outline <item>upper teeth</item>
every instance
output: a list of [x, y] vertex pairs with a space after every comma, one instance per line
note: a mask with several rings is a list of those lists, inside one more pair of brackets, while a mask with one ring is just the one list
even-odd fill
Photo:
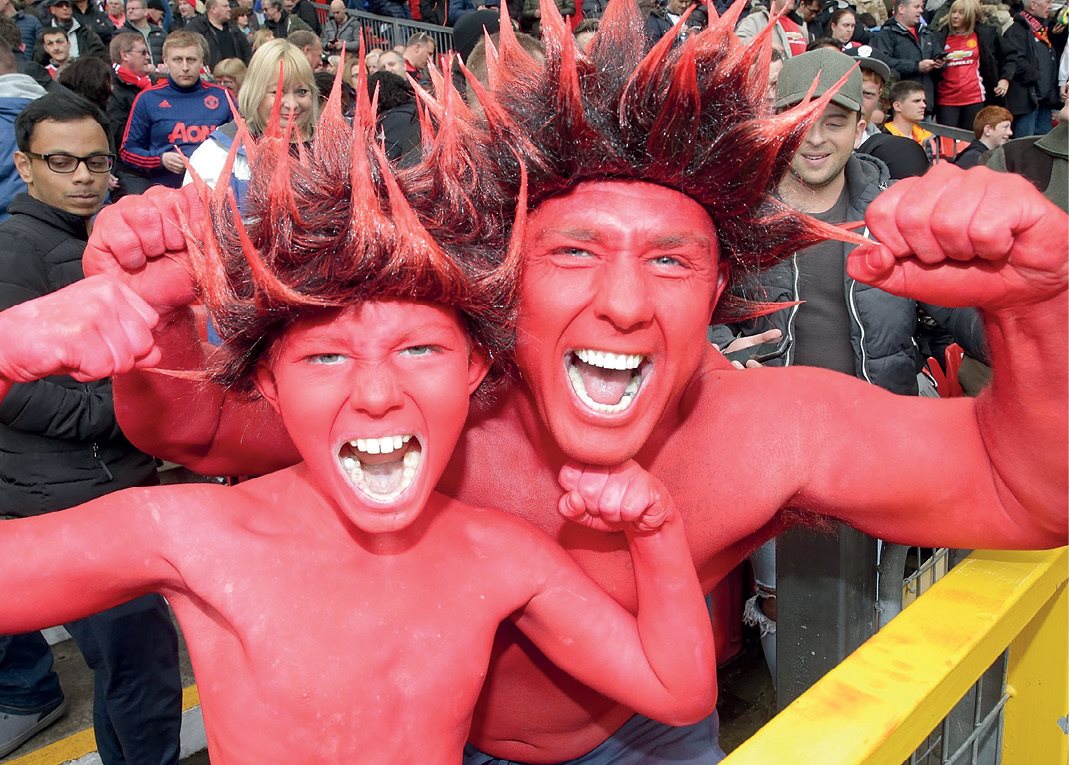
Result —
[[412, 438], [412, 435], [397, 435], [378, 438], [359, 438], [348, 443], [354, 450], [368, 454], [388, 454], [400, 449]]
[[573, 352], [577, 357], [586, 364], [602, 368], [619, 370], [634, 369], [640, 365], [644, 357], [640, 354], [619, 354], [611, 352], [586, 349], [580, 349]]

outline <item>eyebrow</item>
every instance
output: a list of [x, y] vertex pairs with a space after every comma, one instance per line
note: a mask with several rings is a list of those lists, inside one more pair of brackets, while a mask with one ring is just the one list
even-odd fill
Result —
[[[669, 250], [691, 245], [706, 248], [710, 246], [709, 238], [705, 236], [687, 233], [658, 235], [648, 240], [648, 249]], [[599, 230], [588, 228], [565, 228], [550, 232], [562, 237], [581, 242], [602, 243], [603, 239]]]
[[683, 234], [671, 234], [658, 236], [651, 239], [650, 243], [653, 248], [660, 249], [674, 249], [690, 245], [696, 245], [700, 247], [709, 247], [709, 237], [686, 233]]

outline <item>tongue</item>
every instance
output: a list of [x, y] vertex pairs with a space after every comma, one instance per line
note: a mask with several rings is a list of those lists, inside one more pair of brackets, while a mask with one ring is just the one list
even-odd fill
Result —
[[593, 366], [576, 359], [575, 363], [587, 393], [591, 399], [600, 404], [614, 405], [620, 402], [628, 385], [631, 382], [634, 370], [614, 370]]
[[403, 461], [396, 460], [391, 462], [378, 464], [362, 463], [363, 477], [367, 485], [374, 493], [382, 495], [389, 494], [395, 491], [401, 485], [403, 470]]

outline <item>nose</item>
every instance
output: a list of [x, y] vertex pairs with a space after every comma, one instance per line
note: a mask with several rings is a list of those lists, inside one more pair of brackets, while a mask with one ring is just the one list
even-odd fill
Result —
[[403, 400], [396, 372], [384, 367], [364, 367], [356, 372], [352, 385], [349, 403], [353, 410], [373, 418], [380, 418], [393, 411], [402, 408]]
[[73, 182], [82, 184], [92, 182], [94, 174], [90, 171], [86, 162], [81, 160], [76, 167], [73, 176]]
[[651, 322], [653, 314], [651, 295], [650, 275], [643, 273], [643, 263], [632, 257], [622, 257], [607, 264], [602, 273], [597, 286], [593, 304], [594, 311], [598, 318], [607, 321], [620, 331], [630, 331], [639, 329]]

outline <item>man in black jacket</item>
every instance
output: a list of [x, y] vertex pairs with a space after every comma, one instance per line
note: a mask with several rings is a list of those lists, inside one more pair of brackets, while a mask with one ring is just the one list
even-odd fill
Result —
[[[73, 14], [71, 0], [45, 0], [45, 6], [51, 14], [51, 22], [45, 24], [44, 29], [59, 28], [66, 32], [71, 48], [71, 60], [84, 56], [95, 56], [107, 59], [107, 46], [93, 28], [81, 23]], [[43, 48], [40, 37], [34, 50], [33, 59], [43, 65], [48, 64], [48, 57]]]
[[[794, 306], [730, 328], [720, 324], [711, 329], [710, 338], [731, 355], [735, 333], [743, 337], [734, 347], [759, 339], [769, 344], [753, 346], [763, 352], [777, 345], [778, 356], [765, 362], [768, 366], [810, 366], [841, 371], [901, 395], [918, 395], [918, 372], [923, 362], [915, 338], [920, 308], [935, 318], [973, 355], [987, 359], [979, 313], [972, 309], [948, 309], [899, 297], [854, 280], [845, 270], [846, 256], [854, 246], [830, 239], [806, 249], [760, 273], [754, 283], [739, 291], [747, 298], [787, 304], [802, 301]], [[863, 219], [869, 204], [891, 183], [887, 167], [877, 159], [852, 151], [865, 128], [862, 113], [862, 75], [853, 58], [835, 50], [819, 49], [788, 59], [778, 77], [776, 109], [785, 109], [802, 102], [819, 73], [815, 97], [826, 93], [844, 75], [850, 75], [805, 137], [779, 185], [778, 194], [786, 206], [833, 224]], [[846, 526], [837, 528], [835, 535], [794, 530], [777, 544], [767, 543], [752, 558], [758, 595], [747, 603], [743, 619], [759, 628], [772, 674], [776, 678], [777, 587], [775, 570], [776, 552], [792, 561], [809, 560], [807, 567], [794, 566], [789, 588], [804, 597], [836, 579], [849, 579], [854, 566], [875, 568], [876, 541]], [[839, 620], [833, 612], [813, 612], [804, 624], [792, 621], [787, 627], [797, 635], [805, 631], [824, 636], [832, 647], [800, 668], [786, 661], [783, 692], [793, 699], [803, 685], [828, 670], [877, 630], [876, 611], [868, 601], [863, 613], [849, 612], [849, 618]], [[787, 641], [794, 649], [800, 642]]]
[[151, 23], [149, 18], [146, 0], [129, 0], [126, 6], [126, 20], [121, 32], [134, 32], [140, 35], [147, 45], [151, 64], [154, 68], [164, 63], [163, 47], [167, 34], [161, 26]]
[[924, 85], [929, 114], [933, 113], [936, 101], [932, 72], [942, 68], [945, 62], [945, 57], [940, 58], [941, 48], [937, 50], [927, 28], [922, 29], [919, 23], [923, 6], [923, 0], [894, 0], [894, 19], [889, 19], [872, 40], [875, 56], [887, 63], [900, 80], [914, 80]]
[[[83, 277], [81, 261], [93, 217], [103, 204], [114, 159], [106, 131], [107, 119], [94, 105], [77, 96], [56, 93], [33, 101], [17, 118], [15, 166], [28, 189], [9, 205], [10, 218], [0, 226], [0, 310], [61, 289]], [[13, 387], [0, 406], [0, 515], [29, 516], [64, 509], [120, 489], [152, 484], [156, 481], [155, 459], [136, 450], [122, 434], [116, 422], [109, 380], [85, 384], [65, 376]], [[66, 625], [94, 673], [94, 727], [99, 756], [105, 765], [124, 763], [159, 765], [178, 763], [181, 710], [181, 687], [177, 656], [177, 637], [164, 601], [153, 594]], [[61, 716], [64, 703], [46, 642], [39, 633], [0, 637], [0, 757]]]
[[285, 39], [291, 32], [302, 30], [312, 31], [310, 26], [299, 17], [289, 13], [285, 10], [282, 0], [263, 0], [262, 6], [265, 18], [264, 26], [271, 31], [274, 37]]
[[1021, 137], [1046, 134], [1052, 128], [1052, 111], [1058, 108], [1061, 102], [1057, 80], [1058, 63], [1049, 35], [1047, 18], [1052, 0], [1026, 0], [1022, 9], [1015, 17], [1003, 37], [1004, 44], [1017, 52], [1017, 62], [1006, 98], [1006, 105], [1014, 117], [1012, 128], [1015, 135]]
[[228, 0], [206, 0], [204, 15], [195, 17], [184, 27], [189, 31], [196, 32], [204, 36], [208, 44], [209, 54], [205, 62], [210, 69], [214, 69], [215, 65], [221, 60], [236, 57], [248, 65], [252, 54], [251, 47], [245, 35], [235, 25], [230, 23], [231, 10]]

